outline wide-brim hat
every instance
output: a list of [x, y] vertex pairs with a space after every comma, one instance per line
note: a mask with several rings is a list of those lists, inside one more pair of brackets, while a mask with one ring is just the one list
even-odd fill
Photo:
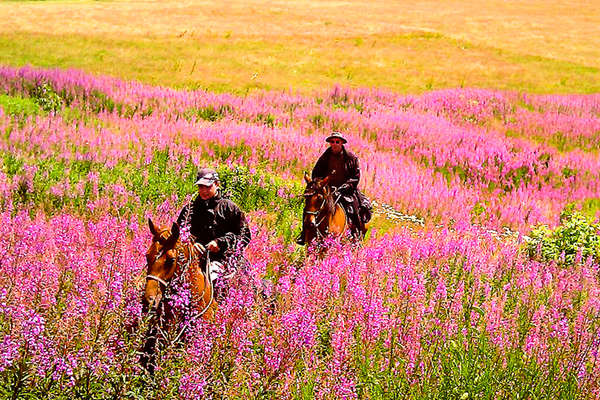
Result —
[[195, 185], [212, 186], [212, 184], [219, 180], [218, 174], [214, 169], [208, 168], [203, 168], [198, 171], [196, 179]]
[[342, 141], [343, 145], [347, 143], [347, 141], [344, 137], [340, 132], [332, 132], [331, 135], [326, 138], [326, 142], [329, 142], [334, 139], [338, 139]]

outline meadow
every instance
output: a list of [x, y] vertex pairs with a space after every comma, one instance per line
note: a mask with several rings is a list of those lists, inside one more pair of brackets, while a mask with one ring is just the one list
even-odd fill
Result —
[[88, 1], [0, 1], [0, 62], [16, 66], [30, 64], [47, 67], [76, 68], [95, 73], [142, 81], [149, 84], [241, 94], [264, 89], [303, 91], [304, 95], [338, 84], [355, 88], [375, 87], [413, 94], [444, 88], [467, 87], [519, 90], [534, 93], [597, 93], [600, 89], [600, 40], [597, 34], [600, 6], [594, 2], [575, 0], [529, 0], [520, 2], [461, 0], [394, 2], [379, 0], [319, 1], [297, 0], [281, 2], [229, 0], [226, 5], [218, 1]]
[[[293, 399], [600, 398], [600, 243], [597, 220], [600, 215], [600, 106], [597, 35], [592, 34], [600, 12], [593, 3], [523, 2], [508, 8], [504, 2], [447, 2], [395, 5], [357, 2], [229, 3], [227, 10], [214, 2], [51, 2], [0, 2], [0, 52], [0, 398], [173, 399], [222, 398]], [[146, 270], [145, 252], [151, 240], [147, 218], [167, 227], [192, 196], [197, 168], [213, 165], [222, 177], [223, 191], [248, 214], [253, 238], [246, 252], [248, 271], [234, 276], [213, 320], [198, 322], [186, 331], [183, 342], [174, 340], [185, 321], [168, 333], [158, 353], [159, 366], [152, 377], [141, 369], [138, 358], [147, 325], [140, 310]], [[361, 189], [377, 203], [370, 233], [362, 245], [332, 241], [323, 257], [294, 244], [302, 211], [302, 174], [312, 168], [331, 130], [343, 130], [361, 163]], [[190, 302], [184, 293], [170, 301], [184, 311]], [[394, 220], [392, 209], [411, 218]]]

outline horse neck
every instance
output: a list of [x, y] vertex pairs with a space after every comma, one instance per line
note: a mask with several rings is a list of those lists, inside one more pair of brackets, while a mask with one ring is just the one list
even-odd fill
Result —
[[336, 210], [336, 204], [334, 199], [330, 191], [328, 195], [325, 197], [325, 201], [323, 209], [324, 216], [325, 215], [333, 216], [335, 214]]
[[[177, 273], [186, 272], [189, 273], [193, 271], [198, 271], [204, 274], [204, 269], [203, 264], [206, 260], [205, 259], [206, 255], [201, 254], [197, 254], [192, 243], [184, 243], [178, 240], [174, 248], [177, 250], [177, 256], [178, 262], [182, 262], [182, 265], [178, 265]], [[193, 268], [190, 271], [189, 267], [185, 272], [185, 265], [193, 262], [194, 266], [197, 262], [199, 269]], [[195, 253], [197, 257], [197, 260], [193, 260]], [[181, 251], [181, 257], [179, 254]]]
[[180, 274], [184, 272], [185, 266], [190, 260], [191, 255], [190, 252], [190, 246], [184, 244], [178, 239], [175, 244], [174, 249], [176, 252], [176, 258], [178, 265], [175, 273]]

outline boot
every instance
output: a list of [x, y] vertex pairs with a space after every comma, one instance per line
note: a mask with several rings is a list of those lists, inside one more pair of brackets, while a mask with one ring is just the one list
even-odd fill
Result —
[[351, 216], [351, 233], [354, 239], [358, 240], [362, 240], [366, 231], [365, 227], [361, 220], [360, 215], [359, 217], [358, 213], [353, 213]]

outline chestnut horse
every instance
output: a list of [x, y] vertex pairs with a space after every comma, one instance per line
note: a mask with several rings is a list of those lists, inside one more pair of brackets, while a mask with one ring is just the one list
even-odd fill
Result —
[[[147, 265], [146, 281], [142, 303], [144, 314], [152, 313], [151, 322], [140, 360], [143, 367], [152, 373], [154, 369], [155, 349], [159, 333], [173, 325], [176, 316], [165, 299], [176, 290], [179, 285], [186, 283], [191, 293], [192, 305], [195, 314], [194, 318], [211, 319], [216, 308], [212, 284], [210, 280], [208, 268], [209, 262], [206, 252], [201, 253], [191, 244], [183, 244], [179, 239], [179, 226], [174, 222], [170, 230], [166, 228], [157, 228], [149, 218], [148, 220], [150, 231], [153, 236], [151, 245], [146, 253]], [[185, 324], [177, 337], [175, 342], [187, 327]]]
[[348, 226], [347, 216], [343, 208], [336, 200], [329, 184], [329, 176], [322, 179], [316, 178], [313, 180], [305, 173], [304, 178], [307, 184], [303, 195], [305, 199], [305, 204], [303, 213], [304, 235], [305, 242], [307, 246], [314, 240], [320, 240], [329, 235], [341, 237], [345, 232]]

